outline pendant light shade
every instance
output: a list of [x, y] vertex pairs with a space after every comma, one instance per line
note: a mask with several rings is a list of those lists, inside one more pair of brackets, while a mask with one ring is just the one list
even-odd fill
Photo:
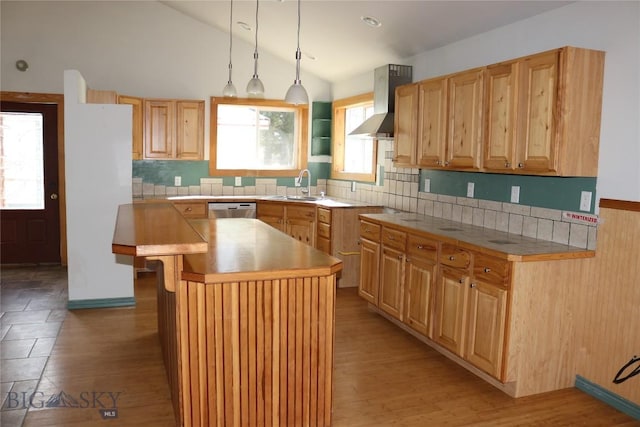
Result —
[[297, 105], [302, 104], [307, 104], [309, 103], [307, 91], [302, 85], [300, 78], [300, 65], [301, 55], [299, 39], [300, 41], [300, 0], [298, 0], [298, 12], [297, 35], [297, 48], [295, 58], [296, 56], [296, 76], [293, 85], [288, 90], [285, 97], [285, 102]]
[[223, 97], [237, 97], [237, 91], [232, 81], [232, 33], [233, 11], [233, 0], [230, 1], [229, 38], [229, 66], [228, 64], [229, 72], [228, 81], [227, 85], [223, 88]]
[[256, 13], [255, 36], [254, 65], [254, 73], [252, 78], [249, 82], [246, 89], [249, 97], [254, 98], [264, 98], [264, 87], [261, 81], [258, 76], [258, 18], [259, 0], [256, 0]]

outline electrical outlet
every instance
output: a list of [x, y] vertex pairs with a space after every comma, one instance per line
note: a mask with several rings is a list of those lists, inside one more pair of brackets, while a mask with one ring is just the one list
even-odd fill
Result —
[[174, 186], [181, 186], [181, 176], [175, 176], [174, 179]]
[[294, 186], [296, 187], [300, 187], [301, 185], [301, 180], [297, 179], [299, 178], [294, 178]]
[[352, 181], [351, 186], [351, 192], [355, 192], [356, 190], [356, 182], [354, 181]]
[[241, 177], [237, 176], [235, 178], [235, 186], [242, 186], [242, 181]]
[[474, 183], [472, 182], [468, 182], [467, 185], [467, 197], [469, 198], [473, 198], [474, 196]]
[[591, 210], [592, 192], [584, 191], [581, 192], [580, 206], [580, 210], [583, 211], [587, 211], [587, 212]]
[[429, 178], [425, 178], [424, 183], [424, 192], [427, 193], [431, 192], [430, 185], [430, 180]]
[[520, 187], [518, 186], [512, 186], [511, 189], [511, 200], [510, 198], [511, 203], [519, 203], [520, 193]]

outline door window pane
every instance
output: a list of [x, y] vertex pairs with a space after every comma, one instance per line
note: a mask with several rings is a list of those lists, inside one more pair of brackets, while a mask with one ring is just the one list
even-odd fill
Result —
[[0, 114], [0, 167], [1, 171], [0, 182], [0, 209], [44, 209], [44, 172], [43, 149], [43, 116], [39, 113], [25, 113], [4, 112]]

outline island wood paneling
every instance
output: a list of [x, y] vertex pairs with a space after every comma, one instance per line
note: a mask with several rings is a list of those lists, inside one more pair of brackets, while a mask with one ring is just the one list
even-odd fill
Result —
[[[329, 426], [331, 421], [335, 286], [335, 276], [204, 284], [199, 282], [183, 281], [177, 285], [176, 301], [178, 316], [176, 327], [178, 339], [177, 351], [179, 385], [172, 384], [172, 389], [183, 389], [181, 407], [175, 412], [181, 414], [180, 425], [191, 426]], [[171, 339], [164, 339], [164, 345], [171, 345]]]

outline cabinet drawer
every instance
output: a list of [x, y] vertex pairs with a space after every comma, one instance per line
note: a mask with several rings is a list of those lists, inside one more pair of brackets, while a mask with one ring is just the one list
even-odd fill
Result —
[[427, 259], [437, 261], [437, 255], [438, 243], [437, 241], [425, 238], [419, 236], [409, 235], [407, 242], [407, 252], [409, 256], [422, 259]]
[[331, 227], [329, 224], [318, 222], [317, 227], [317, 235], [324, 238], [329, 239], [331, 238]]
[[473, 272], [475, 278], [489, 283], [507, 287], [509, 283], [510, 269], [510, 262], [505, 260], [481, 254], [475, 254]]
[[189, 218], [207, 218], [207, 203], [201, 202], [193, 203], [174, 203], [174, 205], [184, 217]]
[[471, 255], [468, 251], [459, 248], [453, 245], [447, 244], [443, 244], [441, 250], [440, 259], [440, 263], [452, 267], [462, 269], [467, 269], [470, 267]]
[[296, 218], [297, 219], [304, 219], [308, 220], [315, 221], [315, 208], [313, 207], [294, 206], [288, 205], [287, 208], [287, 213], [286, 215], [288, 219]]
[[322, 237], [318, 237], [316, 247], [319, 250], [324, 252], [328, 254], [331, 254], [331, 247], [330, 240], [326, 238]]
[[364, 221], [360, 221], [360, 236], [367, 239], [372, 241], [379, 242], [380, 240], [381, 226], [379, 225]]
[[280, 204], [262, 203], [257, 203], [257, 216], [267, 216], [284, 217], [284, 205]]
[[382, 233], [382, 242], [385, 246], [395, 248], [404, 252], [406, 244], [406, 233], [397, 230], [389, 229], [383, 226]]
[[327, 224], [331, 224], [331, 210], [323, 208], [319, 208], [317, 209], [318, 221]]

